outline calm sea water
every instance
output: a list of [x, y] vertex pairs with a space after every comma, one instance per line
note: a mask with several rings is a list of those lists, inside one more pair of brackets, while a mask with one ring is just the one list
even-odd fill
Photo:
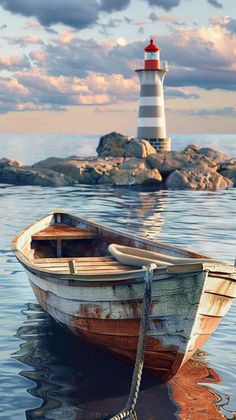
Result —
[[[81, 186], [55, 189], [27, 186], [16, 187], [3, 184], [0, 189], [0, 210], [2, 222], [0, 240], [0, 319], [0, 418], [13, 420], [30, 419], [81, 420], [101, 418], [101, 414], [116, 412], [125, 405], [132, 375], [132, 367], [87, 345], [80, 343], [55, 324], [39, 306], [29, 286], [24, 272], [13, 256], [9, 246], [13, 236], [31, 222], [55, 208], [60, 208], [143, 236], [194, 249], [231, 262], [235, 259], [236, 205], [236, 190], [213, 192], [161, 191], [89, 186]], [[178, 418], [191, 420], [206, 419], [234, 419], [236, 410], [236, 357], [235, 353], [236, 339], [236, 304], [235, 302], [219, 327], [195, 359], [191, 361], [184, 372], [168, 384], [160, 384], [156, 378], [144, 374], [137, 410], [139, 420], [170, 420]], [[66, 137], [18, 138], [10, 137], [0, 138], [1, 154], [31, 163], [51, 155], [63, 156], [75, 154], [85, 154], [86, 149], [82, 138]], [[200, 138], [174, 138], [180, 148], [192, 143], [212, 146], [232, 155], [236, 152], [233, 136], [223, 136], [217, 145], [216, 137]], [[95, 150], [97, 139], [92, 137], [94, 143], [91, 151]], [[40, 148], [35, 148], [39, 140]], [[53, 152], [57, 143], [57, 153]]]

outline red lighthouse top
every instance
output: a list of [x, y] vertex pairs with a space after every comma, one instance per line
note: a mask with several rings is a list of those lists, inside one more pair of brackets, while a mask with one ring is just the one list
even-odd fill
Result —
[[146, 71], [147, 70], [155, 70], [160, 69], [160, 48], [156, 45], [155, 44], [153, 39], [151, 37], [150, 41], [150, 44], [144, 49], [145, 53], [145, 60], [144, 62]]
[[155, 52], [160, 50], [160, 48], [156, 45], [155, 44], [153, 39], [151, 37], [150, 42], [150, 44], [149, 45], [145, 47], [144, 51], [147, 52]]

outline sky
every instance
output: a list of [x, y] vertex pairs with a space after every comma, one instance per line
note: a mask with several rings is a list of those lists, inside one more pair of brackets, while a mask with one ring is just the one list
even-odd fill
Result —
[[131, 136], [136, 136], [139, 91], [140, 87], [135, 69], [142, 65], [144, 49], [152, 35], [161, 51], [161, 59], [168, 62], [169, 68], [164, 87], [167, 128], [167, 134], [236, 134], [236, 0], [43, 0], [0, 0], [0, 134], [102, 134], [112, 131], [118, 131]]

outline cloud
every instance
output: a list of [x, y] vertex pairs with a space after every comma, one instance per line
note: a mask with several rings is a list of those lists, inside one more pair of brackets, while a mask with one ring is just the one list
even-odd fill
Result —
[[170, 36], [160, 37], [160, 42], [162, 58], [168, 60], [170, 65], [170, 71], [166, 80], [172, 86], [190, 86], [194, 85], [208, 89], [218, 88], [232, 90], [236, 90], [236, 37], [231, 34], [228, 30], [216, 24], [206, 27], [195, 29], [188, 29], [172, 32]]
[[[107, 0], [84, 0], [86, 1], [70, 0], [65, 1], [59, 0], [6, 0], [0, 0], [0, 5], [6, 10], [12, 13], [21, 15], [29, 18], [33, 18], [37, 19], [39, 25], [44, 26], [49, 31], [54, 33], [54, 29], [50, 26], [60, 23], [79, 30], [91, 27], [98, 23], [101, 12], [110, 13], [117, 12], [127, 9], [132, 2], [134, 4], [135, 0]], [[174, 8], [179, 6], [183, 0], [144, 0], [147, 4], [153, 8], [153, 6], [160, 7], [168, 12]], [[222, 8], [222, 4], [217, 0], [206, 0], [212, 5], [218, 8]], [[27, 25], [32, 28], [42, 30], [33, 19]], [[181, 24], [180, 20], [171, 18], [173, 24], [177, 25]], [[127, 24], [130, 18], [125, 18]], [[150, 14], [154, 16], [154, 13]]]
[[142, 26], [140, 26], [138, 30], [138, 33], [142, 35], [143, 33], [144, 35], [144, 27]]
[[3, 69], [14, 71], [31, 68], [30, 67], [30, 64], [28, 59], [25, 55], [21, 56], [16, 54], [11, 54], [13, 55], [0, 56], [0, 70]]
[[47, 26], [54, 24], [61, 23], [79, 29], [87, 28], [95, 24], [98, 18], [99, 9], [96, 0], [88, 0], [84, 1], [72, 0], [63, 1], [53, 0], [36, 0], [32, 1], [28, 0], [0, 0], [0, 4], [6, 10], [16, 14], [20, 14], [27, 17], [35, 17], [42, 25]]
[[[167, 11], [169, 11], [175, 7], [178, 7], [182, 1], [183, 0], [146, 0], [149, 4], [151, 6], [155, 6], [160, 7]], [[207, 2], [213, 6], [218, 8], [222, 8], [222, 4], [217, 0], [207, 0]]]
[[131, 1], [132, 0], [101, 0], [101, 5], [100, 3], [101, 10], [105, 11], [109, 13], [111, 12], [120, 11], [126, 9], [129, 5]]
[[85, 79], [77, 77], [54, 76], [50, 76], [38, 69], [33, 69], [30, 71], [18, 72], [15, 79], [0, 79], [0, 113], [4, 113], [12, 111], [21, 111], [49, 110], [58, 111], [66, 109], [67, 106], [80, 105], [104, 105], [131, 101], [137, 98], [139, 89], [139, 84], [137, 78], [126, 79], [121, 75], [105, 75], [94, 73], [90, 73]]
[[101, 23], [99, 26], [99, 32], [106, 36], [111, 35], [113, 34], [109, 32], [109, 29], [112, 29], [117, 27], [121, 24], [122, 20], [120, 19], [116, 19], [110, 18], [108, 22], [106, 23]]
[[[128, 78], [134, 76], [135, 61], [137, 57], [141, 58], [143, 55], [144, 42], [136, 42], [125, 44], [121, 38], [110, 43], [92, 40], [86, 40], [75, 37], [69, 42], [65, 44], [60, 37], [53, 41], [53, 43], [47, 45], [40, 50], [41, 54], [44, 54], [45, 59], [44, 66], [48, 73], [57, 77], [57, 75], [86, 77], [91, 72], [95, 72], [109, 74], [113, 73], [117, 74], [121, 74]], [[37, 60], [35, 53], [33, 59]]]
[[43, 28], [41, 24], [37, 21], [33, 20], [30, 20], [26, 22], [24, 29], [42, 30]]
[[[161, 49], [161, 59], [169, 61], [170, 70], [166, 78], [166, 85], [175, 87], [196, 85], [208, 89], [220, 88], [234, 90], [236, 86], [236, 37], [225, 28], [216, 23], [209, 26], [196, 29], [184, 29], [172, 31], [170, 35], [163, 36], [158, 38], [158, 44]], [[147, 42], [140, 41], [132, 42], [100, 41], [79, 39], [76, 35], [68, 39], [65, 44], [60, 36], [50, 44], [42, 46], [41, 50], [30, 54], [36, 65], [43, 66], [48, 75], [86, 78], [91, 71], [104, 74], [120, 74], [127, 78], [132, 78], [138, 61], [143, 61], [143, 50]]]
[[233, 34], [236, 34], [236, 19], [235, 19], [228, 17], [226, 17], [222, 19], [221, 20], [219, 23], [223, 28], [225, 28]]
[[157, 6], [162, 8], [166, 10], [166, 11], [170, 11], [173, 8], [179, 6], [179, 5], [181, 2], [181, 0], [147, 0], [150, 6]]
[[186, 22], [183, 21], [183, 19], [180, 19], [170, 15], [163, 15], [157, 16], [156, 13], [152, 12], [149, 15], [149, 19], [151, 22], [155, 22], [160, 21], [160, 22], [169, 23], [178, 26], [182, 26], [186, 25]]
[[[119, 104], [131, 101], [137, 100], [139, 93], [139, 81], [134, 72], [138, 59], [143, 60], [143, 50], [147, 43], [142, 41], [128, 42], [121, 37], [117, 40], [107, 40], [81, 39], [73, 30], [69, 29], [50, 39], [48, 44], [43, 44], [29, 53], [29, 57], [16, 55], [0, 56], [0, 68], [14, 72], [11, 79], [0, 79], [0, 100], [1, 112], [43, 109], [48, 110], [60, 110], [70, 106]], [[165, 93], [167, 98], [198, 99], [198, 95], [194, 93], [192, 88], [188, 90], [188, 86], [196, 86], [208, 89], [220, 88], [227, 90], [236, 90], [236, 36], [225, 27], [229, 20], [220, 20], [206, 27], [196, 29], [184, 28], [180, 30], [173, 30], [170, 34], [158, 38], [158, 44], [161, 48], [161, 58], [169, 61], [170, 71], [167, 75], [165, 85], [166, 89]], [[28, 38], [29, 44], [36, 44], [37, 38]]]
[[207, 108], [196, 110], [191, 109], [189, 110], [182, 111], [182, 110], [177, 112], [180, 113], [184, 112], [184, 114], [198, 116], [207, 119], [211, 118], [213, 119], [221, 117], [225, 117], [234, 118], [236, 117], [236, 107], [225, 107], [221, 108], [217, 108], [211, 109]]
[[2, 24], [0, 27], [0, 31], [1, 30], [7, 29], [7, 25], [6, 24]]
[[199, 95], [195, 93], [190, 92], [186, 89], [179, 87], [180, 88], [175, 88], [167, 87], [165, 91], [165, 97], [168, 99], [173, 99], [177, 98], [186, 99], [199, 99]]
[[4, 114], [8, 112], [13, 111], [22, 103], [27, 100], [28, 95], [29, 97], [29, 92], [27, 88], [19, 83], [16, 79], [2, 78], [0, 78], [0, 114]]
[[9, 44], [18, 45], [22, 47], [25, 47], [30, 44], [43, 44], [43, 42], [42, 40], [39, 36], [35, 35], [31, 34], [33, 35], [22, 36], [20, 37], [12, 36], [4, 36], [0, 38], [8, 42]]
[[95, 113], [126, 113], [137, 112], [136, 109], [132, 110], [131, 109], [119, 108], [109, 108], [103, 107], [99, 106], [101, 107], [96, 107], [94, 110]]
[[217, 0], [207, 0], [208, 2], [208, 3], [217, 8], [222, 8], [222, 4]]

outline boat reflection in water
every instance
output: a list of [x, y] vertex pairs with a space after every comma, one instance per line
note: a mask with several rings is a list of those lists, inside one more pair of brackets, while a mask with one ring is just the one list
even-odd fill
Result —
[[[104, 418], [106, 414], [110, 414], [118, 411], [123, 408], [126, 402], [133, 370], [132, 366], [108, 355], [85, 343], [80, 341], [65, 331], [59, 326], [43, 311], [39, 305], [30, 303], [24, 312], [28, 319], [18, 330], [16, 336], [24, 341], [13, 357], [31, 368], [23, 370], [20, 374], [36, 383], [27, 391], [34, 397], [39, 398], [39, 407], [26, 411], [26, 419], [32, 419], [96, 420]], [[189, 419], [194, 420], [205, 419], [216, 420], [225, 418], [220, 409], [221, 396], [211, 389], [210, 384], [220, 383], [220, 378], [214, 370], [210, 368], [202, 361], [200, 356], [189, 361], [174, 379], [167, 384], [160, 383], [157, 378], [144, 372], [142, 382], [141, 391], [136, 409], [139, 420], [169, 420], [179, 418], [185, 420]]]

